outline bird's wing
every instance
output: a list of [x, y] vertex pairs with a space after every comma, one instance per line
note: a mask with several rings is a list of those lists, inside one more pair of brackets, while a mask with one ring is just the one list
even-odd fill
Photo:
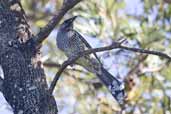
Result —
[[[85, 44], [88, 49], [92, 49], [91, 45], [87, 42], [81, 34], [76, 31], [75, 31], [77, 35], [80, 35], [76, 38], [80, 38], [83, 43]], [[96, 53], [94, 52], [93, 54], [97, 60], [98, 60], [100, 64], [102, 64]]]

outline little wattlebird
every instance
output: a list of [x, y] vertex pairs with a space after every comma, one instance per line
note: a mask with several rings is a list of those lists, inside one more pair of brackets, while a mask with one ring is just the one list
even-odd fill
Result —
[[[58, 48], [65, 53], [68, 58], [71, 59], [80, 53], [87, 49], [90, 49], [91, 47], [87, 41], [75, 30], [73, 28], [73, 23], [77, 16], [75, 16], [66, 20], [60, 25], [57, 35], [56, 39]], [[117, 101], [119, 104], [123, 104], [124, 103], [125, 93], [123, 84], [108, 72], [103, 66], [95, 53], [93, 53], [95, 57], [96, 58], [94, 58], [89, 55], [84, 56], [78, 59], [75, 63], [76, 64], [80, 65], [90, 72], [96, 75], [100, 80], [109, 90], [113, 96]]]

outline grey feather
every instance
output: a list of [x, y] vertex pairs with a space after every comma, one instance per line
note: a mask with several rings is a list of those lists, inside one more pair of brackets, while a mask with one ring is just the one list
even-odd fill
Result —
[[[99, 59], [96, 54], [95, 52], [94, 54], [95, 58], [91, 58], [89, 55], [79, 58], [76, 62], [76, 64], [78, 64], [82, 66], [90, 72], [94, 73], [108, 89], [116, 100], [117, 100], [119, 104], [123, 104], [124, 103], [125, 93], [124, 88], [122, 83], [113, 76], [105, 69], [104, 69], [102, 64], [101, 64]], [[73, 22], [75, 18], [76, 17], [74, 17], [65, 21], [60, 25], [56, 40], [57, 42], [57, 47], [62, 51], [70, 58], [71, 58], [76, 55], [83, 51], [87, 48], [90, 49], [92, 48], [88, 43], [78, 32], [73, 29]]]

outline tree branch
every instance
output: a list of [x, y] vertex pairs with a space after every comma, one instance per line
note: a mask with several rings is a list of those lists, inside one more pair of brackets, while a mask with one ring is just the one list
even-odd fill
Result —
[[[52, 62], [45, 62], [42, 64], [46, 67], [55, 68], [60, 68], [61, 66], [61, 64]], [[80, 73], [84, 73], [82, 74], [88, 75], [90, 73], [88, 72], [80, 69], [70, 68], [65, 69], [68, 71], [74, 71]], [[67, 74], [69, 73], [67, 72], [66, 72]]]
[[171, 58], [169, 55], [168, 55], [164, 53], [157, 51], [152, 51], [144, 49], [137, 48], [133, 48], [124, 46], [120, 46], [119, 48], [131, 51], [141, 53], [148, 54], [155, 55], [168, 59], [170, 62]]
[[169, 4], [171, 4], [171, 0], [165, 0], [163, 1]]
[[68, 10], [72, 9], [75, 5], [81, 1], [82, 0], [64, 0], [63, 4], [61, 8], [52, 18], [45, 27], [40, 30], [40, 31], [36, 36], [35, 41], [37, 44], [41, 44], [48, 36], [55, 27], [60, 21], [65, 14], [66, 14]]
[[119, 48], [122, 49], [128, 50], [130, 51], [142, 53], [155, 55], [168, 59], [170, 62], [171, 58], [171, 57], [166, 54], [162, 53], [163, 52], [153, 51], [142, 49], [136, 48], [132, 48], [120, 45], [124, 42], [122, 41], [120, 42], [114, 42], [110, 45], [105, 47], [90, 49], [84, 51], [79, 53], [74, 57], [65, 61], [61, 66], [57, 73], [56, 74], [50, 86], [49, 91], [52, 94], [56, 84], [61, 74], [65, 69], [66, 67], [67, 69], [67, 66], [72, 64], [78, 59], [81, 57], [85, 56], [86, 55], [92, 54], [92, 53], [105, 51]]
[[43, 62], [43, 65], [46, 67], [51, 67], [60, 68], [62, 66], [58, 63], [50, 62]]
[[3, 89], [3, 80], [0, 76], [0, 91], [4, 90]]

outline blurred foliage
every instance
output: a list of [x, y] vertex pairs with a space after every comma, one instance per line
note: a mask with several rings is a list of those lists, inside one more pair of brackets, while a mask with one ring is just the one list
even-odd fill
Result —
[[[170, 44], [171, 36], [171, 6], [161, 0], [89, 0], [84, 0], [65, 15], [64, 19], [68, 18], [74, 15], [78, 15], [80, 16], [75, 23], [75, 29], [83, 34], [97, 39], [105, 45], [108, 44], [109, 39], [114, 40], [123, 37], [127, 39], [129, 43], [124, 44], [126, 45], [135, 47], [146, 48], [152, 50], [157, 50], [171, 55], [171, 42]], [[114, 69], [118, 68], [118, 72], [120, 76], [127, 69], [123, 80], [127, 80], [126, 85], [128, 96], [128, 100], [125, 106], [124, 112], [127, 114], [171, 114], [171, 66], [168, 61], [162, 58], [150, 55], [145, 58], [146, 59], [141, 60], [142, 55], [120, 50], [113, 51], [103, 53], [99, 55], [103, 61], [113, 57], [115, 60], [111, 66]], [[119, 108], [109, 92], [103, 87], [99, 86], [94, 75], [85, 73], [85, 69], [75, 65], [74, 69], [70, 67], [62, 76], [58, 83], [55, 91], [55, 95], [60, 113], [63, 114], [109, 114], [119, 113]], [[22, 0], [22, 3], [26, 12], [28, 20], [35, 34], [44, 26], [46, 25], [48, 21], [62, 5], [62, 0]], [[61, 63], [67, 58], [56, 48], [55, 41], [56, 32], [52, 32], [52, 34], [44, 44], [42, 49], [43, 55], [42, 61]], [[50, 82], [51, 80], [57, 70], [57, 68], [46, 67], [46, 73]], [[122, 71], [119, 71], [123, 65], [125, 69]], [[83, 70], [79, 72], [73, 69]], [[117, 64], [114, 62], [121, 63], [123, 64]], [[121, 59], [124, 55], [125, 59]]]

